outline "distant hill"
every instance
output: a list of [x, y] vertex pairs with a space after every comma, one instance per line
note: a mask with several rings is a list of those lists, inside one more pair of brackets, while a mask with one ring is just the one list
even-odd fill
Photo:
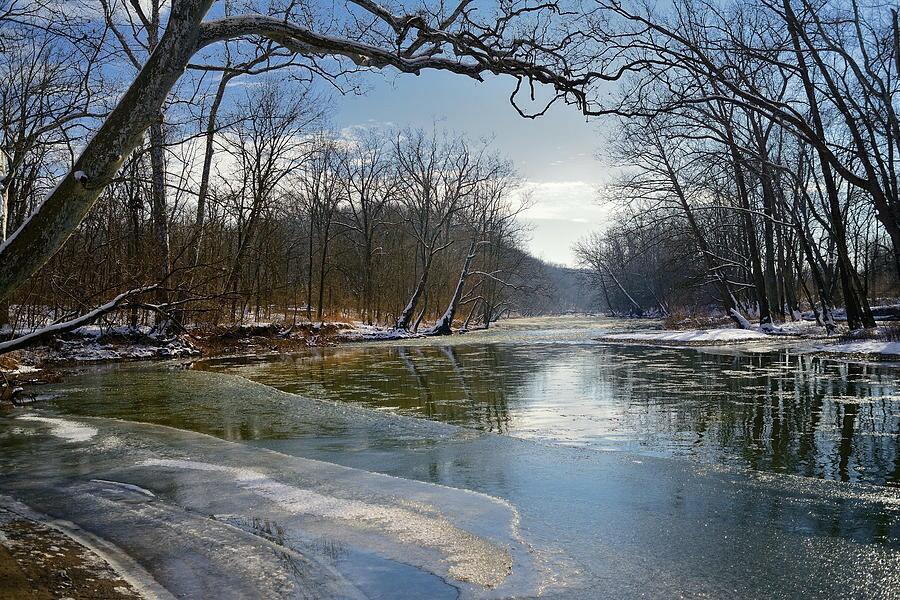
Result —
[[513, 294], [513, 303], [520, 314], [527, 315], [559, 314], [595, 312], [603, 308], [600, 295], [591, 283], [588, 271], [550, 263], [530, 255], [522, 256], [523, 271], [527, 276], [523, 286]]

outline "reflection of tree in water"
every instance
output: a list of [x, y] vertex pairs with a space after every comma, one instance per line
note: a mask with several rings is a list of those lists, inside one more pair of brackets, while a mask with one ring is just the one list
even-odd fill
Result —
[[608, 346], [541, 347], [494, 344], [466, 344], [453, 346], [336, 348], [315, 352], [297, 359], [254, 366], [247, 375], [257, 381], [317, 399], [357, 402], [484, 430], [515, 435], [527, 430], [548, 438], [566, 436], [579, 442], [642, 451], [691, 456], [746, 465], [755, 469], [853, 481], [900, 482], [900, 452], [898, 438], [900, 403], [890, 368], [846, 364], [783, 352], [751, 355]]
[[496, 385], [490, 385], [485, 387], [485, 395], [489, 401], [488, 422], [496, 423], [496, 428], [491, 427], [490, 430], [499, 433], [507, 433], [510, 425], [510, 418], [503, 375], [504, 371], [500, 367], [501, 354], [495, 346], [487, 346], [486, 351], [488, 362], [487, 371], [496, 374], [499, 381], [496, 381]]
[[416, 392], [422, 401], [416, 409], [425, 416], [494, 432], [507, 433], [509, 425], [509, 414], [502, 386], [492, 385], [492, 367], [497, 367], [497, 359], [494, 352], [488, 350], [486, 360], [480, 356], [471, 366], [466, 359], [469, 353], [450, 346], [437, 348], [427, 347], [397, 348], [397, 356], [414, 379]]
[[[502, 382], [495, 379], [502, 379], [503, 371], [499, 364], [498, 354], [495, 346], [486, 346], [482, 352], [485, 356], [476, 367], [464, 368], [460, 357], [468, 355], [465, 351], [461, 352], [451, 346], [445, 346], [442, 350], [458, 379], [472, 412], [477, 415], [480, 428], [497, 433], [507, 433], [509, 429], [509, 412]], [[471, 371], [474, 384], [470, 385], [467, 372]]]
[[[721, 357], [674, 353], [666, 359], [675, 362], [675, 369], [663, 368], [662, 373], [672, 394], [666, 402], [660, 402], [654, 389], [666, 385], [660, 376], [648, 370], [645, 385], [635, 385], [631, 380], [627, 414], [641, 406], [641, 421], [636, 433], [653, 434], [664, 428], [673, 434], [691, 432], [695, 437], [690, 449], [676, 448], [676, 452], [710, 457], [739, 456], [752, 468], [851, 481], [897, 482], [898, 442], [898, 423], [893, 418], [899, 404], [889, 376], [865, 365], [844, 364], [785, 353], [753, 356]], [[693, 383], [688, 376], [671, 379], [672, 371], [682, 370], [696, 375]], [[618, 373], [613, 372], [612, 386], [624, 389], [626, 381], [617, 382]], [[717, 396], [704, 396], [711, 390], [717, 390]]]

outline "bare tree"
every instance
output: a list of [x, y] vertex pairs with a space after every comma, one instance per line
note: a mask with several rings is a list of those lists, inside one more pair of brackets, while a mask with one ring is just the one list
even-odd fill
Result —
[[334, 139], [320, 138], [300, 174], [297, 183], [299, 199], [305, 208], [309, 219], [309, 241], [307, 281], [307, 299], [306, 303], [307, 319], [311, 318], [314, 265], [314, 257], [318, 255], [317, 275], [318, 279], [317, 319], [322, 322], [324, 311], [324, 299], [329, 253], [331, 243], [338, 232], [337, 219], [339, 206], [344, 202], [344, 185], [340, 177], [345, 170], [346, 157]]
[[256, 14], [243, 14], [203, 22], [214, 0], [176, 0], [168, 13], [165, 30], [133, 82], [79, 156], [70, 170], [30, 218], [0, 249], [0, 294], [4, 299], [51, 258], [66, 241], [120, 169], [126, 156], [137, 147], [145, 131], [159, 119], [159, 114], [170, 91], [197, 52], [218, 42], [249, 36], [265, 37], [312, 61], [323, 62], [321, 57], [347, 59], [364, 68], [393, 68], [414, 74], [426, 69], [438, 69], [480, 79], [483, 73], [507, 73], [522, 81], [549, 84], [557, 90], [558, 97], [585, 104], [584, 85], [597, 75], [590, 69], [592, 37], [568, 31], [563, 23], [552, 27], [561, 11], [555, 2], [534, 8], [520, 5], [501, 6], [495, 18], [481, 19], [467, 1], [447, 10], [396, 15], [367, 0], [353, 0], [346, 17], [335, 24], [343, 33], [307, 28], [294, 5], [282, 16], [272, 17]]
[[482, 165], [483, 149], [471, 149], [463, 138], [440, 137], [435, 131], [431, 134], [418, 130], [405, 132], [399, 135], [395, 148], [402, 183], [398, 191], [403, 215], [416, 241], [417, 266], [421, 269], [409, 300], [397, 319], [397, 329], [408, 329], [420, 300], [425, 293], [434, 259], [455, 241], [448, 235], [453, 220], [472, 202], [474, 191], [483, 179]]
[[468, 234], [469, 238], [458, 279], [446, 309], [433, 327], [428, 330], [428, 335], [447, 335], [452, 333], [452, 326], [459, 306], [464, 302], [475, 302], [477, 290], [470, 290], [469, 298], [465, 298], [466, 286], [471, 275], [477, 273], [486, 278], [497, 278], [499, 273], [477, 272], [473, 270], [474, 261], [486, 245], [499, 242], [503, 239], [502, 233], [508, 230], [524, 205], [515, 206], [509, 196], [515, 181], [514, 173], [510, 164], [504, 161], [488, 161], [482, 168], [484, 172], [472, 194], [472, 200], [459, 215], [460, 222], [456, 228]]
[[222, 183], [229, 191], [228, 196], [235, 201], [234, 212], [239, 234], [236, 249], [227, 269], [222, 292], [237, 294], [248, 254], [255, 243], [263, 213], [274, 203], [286, 178], [306, 161], [314, 146], [307, 137], [322, 116], [311, 91], [293, 96], [285, 93], [284, 87], [274, 80], [267, 80], [263, 85], [253, 88], [238, 105], [236, 112], [231, 119], [233, 123], [222, 137], [222, 146], [234, 162], [233, 176], [226, 176]]
[[389, 210], [399, 184], [399, 180], [392, 157], [392, 144], [387, 135], [371, 131], [353, 140], [346, 159], [343, 163], [344, 171], [342, 175], [347, 203], [346, 217], [341, 224], [348, 229], [355, 248], [361, 258], [362, 274], [362, 308], [366, 322], [372, 324], [375, 312], [374, 305], [376, 270], [375, 260], [384, 251], [379, 245], [379, 235], [389, 224]]

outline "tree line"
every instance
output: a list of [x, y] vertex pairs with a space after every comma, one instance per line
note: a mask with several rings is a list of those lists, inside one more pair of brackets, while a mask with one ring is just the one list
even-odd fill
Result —
[[[140, 114], [115, 115], [160, 52], [156, 52], [181, 9], [203, 11], [205, 2], [86, 0], [75, 3], [80, 10], [48, 11], [53, 2], [3, 0], [0, 4], [0, 41], [13, 51], [0, 53], [0, 68], [7, 76], [0, 84], [0, 130], [3, 155], [3, 236], [26, 237], [34, 215], [49, 227], [70, 226], [61, 248], [7, 297], [0, 316], [18, 331], [108, 306], [133, 325], [149, 322], [161, 327], [230, 323], [278, 317], [289, 320], [359, 319], [407, 330], [444, 334], [454, 327], [486, 326], [511, 311], [532, 312], [551, 300], [553, 277], [522, 249], [525, 231], [518, 217], [528, 200], [517, 193], [518, 175], [488, 144], [444, 131], [360, 129], [342, 134], [329, 128], [330, 99], [315, 79], [329, 80], [341, 93], [356, 91], [344, 65], [327, 65], [290, 47], [282, 36], [274, 40], [257, 35], [228, 39], [219, 51], [192, 59], [178, 85], [159, 107], [132, 149], [111, 159], [121, 165], [102, 185], [88, 166], [71, 165], [86, 143], [95, 143], [118, 118], [109, 136], [120, 135]], [[73, 184], [96, 197], [83, 215], [41, 214], [59, 190]], [[295, 5], [274, 3], [271, 14], [294, 15]], [[39, 232], [40, 252], [60, 233]], [[223, 3], [219, 17], [233, 18], [234, 4]], [[137, 289], [147, 300], [119, 297]]]
[[611, 140], [609, 153], [623, 166], [621, 177], [604, 191], [604, 199], [617, 209], [611, 225], [580, 243], [577, 251], [614, 307], [625, 312], [669, 311], [686, 306], [717, 304], [739, 327], [749, 327], [748, 316], [755, 316], [763, 327], [799, 318], [801, 308], [813, 311], [818, 322], [833, 332], [835, 307], [842, 307], [850, 329], [875, 326], [872, 301], [900, 293], [900, 190], [897, 177], [900, 127], [897, 117], [900, 82], [900, 34], [896, 9], [876, 3], [791, 0], [744, 2], [690, 1], [676, 3], [658, 12], [618, 3], [601, 3], [617, 29], [607, 39], [633, 71], [612, 103], [601, 112], [617, 116], [620, 133]]
[[[686, 1], [668, 4], [598, 0], [500, 3], [484, 11], [470, 2], [392, 9], [364, 0], [323, 8], [286, 0], [231, 2], [208, 0], [0, 0], [0, 41], [2, 45], [3, 243], [0, 247], [0, 300], [14, 303], [18, 316], [53, 304], [55, 316], [89, 311], [132, 284], [153, 299], [128, 302], [134, 321], [143, 309], [154, 311], [159, 322], [236, 319], [280, 306], [312, 315], [340, 309], [408, 329], [427, 321], [438, 331], [466, 305], [486, 323], [512, 306], [509, 294], [535, 278], [516, 267], [531, 263], [518, 247], [508, 165], [480, 145], [437, 133], [393, 132], [381, 139], [347, 139], [327, 133], [328, 102], [318, 95], [324, 83], [344, 92], [359, 91], [359, 72], [389, 69], [412, 75], [431, 68], [478, 80], [501, 74], [515, 83], [509, 99], [522, 116], [539, 117], [556, 101], [573, 104], [586, 115], [618, 118], [620, 135], [609, 145], [624, 174], [605, 194], [618, 208], [616, 222], [578, 247], [607, 301], [638, 313], [714, 301], [742, 328], [755, 316], [765, 328], [809, 308], [832, 331], [836, 307], [843, 307], [850, 328], [874, 326], [873, 299], [896, 292], [900, 259], [897, 93], [900, 45], [896, 12], [883, 5], [827, 0]], [[371, 171], [379, 172], [374, 189], [391, 189], [390, 201], [370, 203]], [[537, 85], [551, 89], [548, 103], [534, 103]], [[369, 208], [385, 212], [370, 221]]]

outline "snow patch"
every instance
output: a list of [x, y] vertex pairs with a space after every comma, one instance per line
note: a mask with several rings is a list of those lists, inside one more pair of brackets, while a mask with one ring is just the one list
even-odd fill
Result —
[[736, 309], [733, 308], [729, 310], [729, 314], [738, 321], [741, 327], [746, 330], [751, 330], [752, 326], [748, 320]]
[[350, 329], [342, 333], [340, 337], [346, 341], [385, 341], [423, 337], [422, 334], [401, 329], [380, 327], [357, 322], [352, 324]]
[[684, 343], [707, 342], [734, 342], [752, 340], [770, 339], [770, 336], [757, 330], [751, 330], [732, 328], [722, 329], [671, 331], [661, 330], [606, 334], [600, 339], [607, 340], [652, 342], [669, 342]]
[[97, 435], [98, 430], [82, 423], [59, 418], [42, 417], [35, 415], [22, 415], [17, 418], [24, 420], [44, 423], [51, 426], [50, 433], [54, 436], [70, 442], [85, 442]]
[[33, 366], [27, 365], [21, 365], [16, 368], [11, 370], [4, 370], [3, 372], [7, 375], [23, 375], [35, 373], [40, 371], [41, 369]]
[[900, 342], [888, 342], [872, 340], [862, 340], [851, 342], [822, 346], [815, 349], [818, 351], [839, 354], [864, 354], [894, 356], [900, 356]]

